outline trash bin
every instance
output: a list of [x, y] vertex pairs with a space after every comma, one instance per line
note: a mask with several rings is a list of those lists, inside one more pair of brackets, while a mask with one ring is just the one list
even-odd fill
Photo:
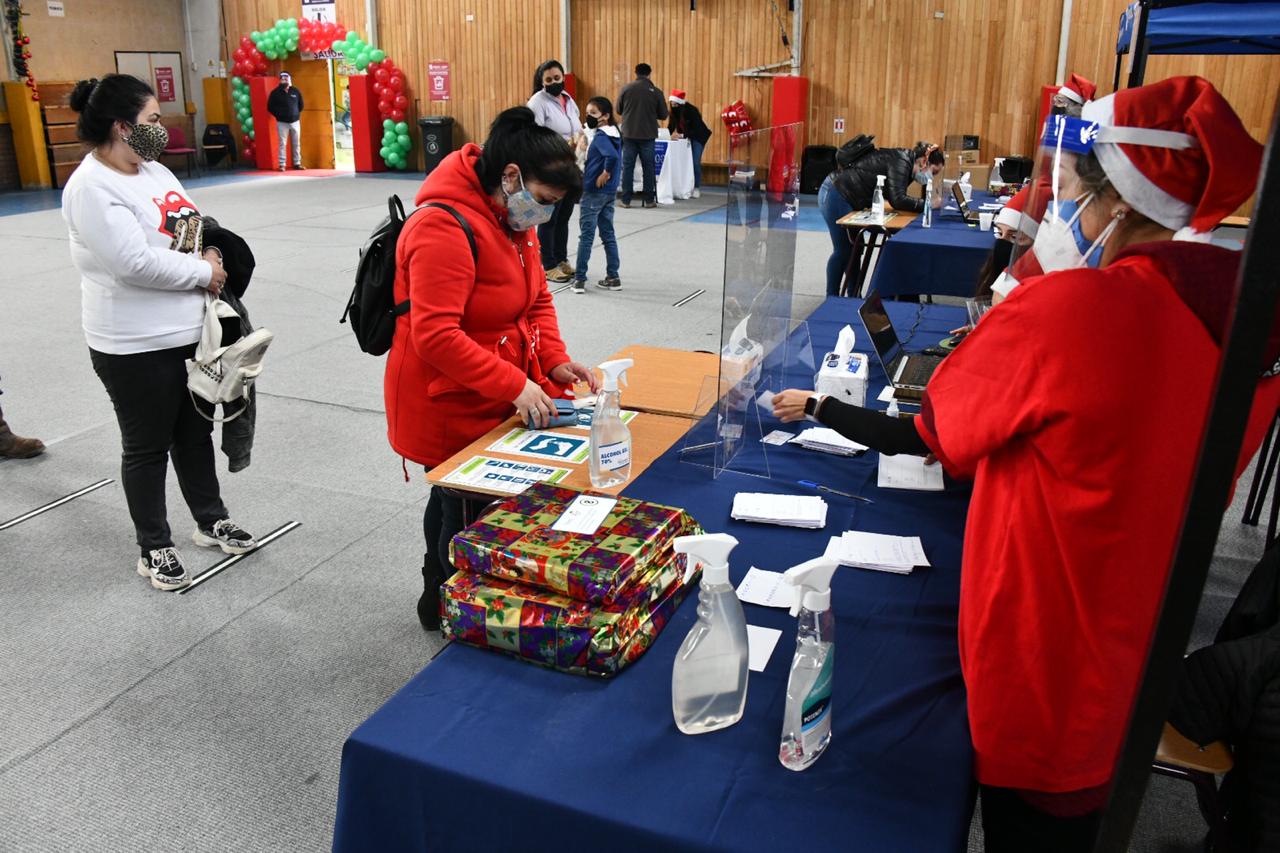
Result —
[[420, 118], [418, 122], [421, 131], [426, 175], [430, 174], [434, 169], [453, 149], [453, 134], [454, 118], [449, 116], [426, 116]]

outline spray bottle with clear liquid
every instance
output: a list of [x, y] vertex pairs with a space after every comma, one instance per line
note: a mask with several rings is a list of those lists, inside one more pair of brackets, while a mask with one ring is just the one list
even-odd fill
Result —
[[633, 359], [620, 359], [603, 363], [599, 366], [604, 375], [602, 388], [595, 404], [590, 431], [589, 475], [594, 488], [608, 488], [627, 482], [630, 476], [632, 443], [629, 429], [621, 419], [619, 382], [625, 383], [625, 371], [633, 366]]
[[924, 205], [922, 217], [922, 228], [932, 228], [932, 215], [934, 195], [934, 186], [931, 168], [926, 181], [924, 197]]
[[884, 225], [886, 220], [885, 210], [884, 189], [886, 175], [877, 175], [877, 183], [873, 193], [871, 204], [871, 212], [874, 223], [880, 225]]
[[749, 673], [748, 639], [743, 609], [728, 575], [728, 557], [738, 540], [727, 534], [704, 534], [675, 538], [673, 545], [675, 552], [688, 555], [684, 581], [701, 565], [702, 571], [697, 612], [698, 619], [682, 643], [675, 659], [672, 677], [672, 707], [677, 729], [686, 734], [707, 733], [731, 726], [741, 718], [745, 706]]
[[831, 699], [834, 665], [834, 617], [830, 608], [830, 580], [839, 563], [821, 556], [787, 570], [783, 579], [794, 586], [794, 600], [790, 613], [798, 618], [797, 641], [786, 692], [786, 701], [779, 756], [781, 763], [790, 770], [801, 771], [812, 765], [828, 746], [831, 738]]

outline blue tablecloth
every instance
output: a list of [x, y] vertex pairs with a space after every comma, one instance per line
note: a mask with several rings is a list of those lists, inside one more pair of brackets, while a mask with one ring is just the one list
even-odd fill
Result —
[[[784, 445], [771, 458], [775, 471], [871, 496], [872, 506], [829, 495], [828, 528], [810, 531], [734, 522], [728, 517], [733, 493], [740, 490], [797, 493], [783, 478], [767, 481], [726, 472], [714, 481], [707, 470], [679, 462], [678, 445], [630, 484], [626, 494], [685, 507], [709, 530], [730, 532], [741, 540], [730, 564], [735, 585], [751, 565], [779, 571], [821, 552], [829, 536], [848, 528], [922, 536], [932, 566], [905, 576], [842, 568], [833, 582], [836, 646], [832, 745], [813, 767], [798, 774], [781, 767], [777, 756], [796, 621], [784, 611], [745, 605], [748, 623], [784, 630], [765, 672], [751, 674], [744, 718], [729, 730], [693, 737], [678, 733], [671, 718], [670, 679], [675, 652], [696, 617], [694, 603], [685, 602], [647, 655], [609, 682], [561, 674], [478, 649], [452, 644], [353, 733], [343, 748], [334, 851], [588, 850], [763, 851], [793, 850], [963, 851], [972, 807], [971, 752], [956, 639], [960, 549], [968, 492], [952, 483], [944, 493], [880, 491], [875, 486], [876, 454], [848, 460]], [[964, 318], [959, 309], [890, 303], [889, 310], [902, 334], [924, 310], [917, 341], [938, 339]], [[856, 300], [830, 299], [809, 320], [818, 351], [832, 344], [841, 325], [857, 322]], [[811, 387], [812, 376], [794, 376], [796, 386]], [[885, 379], [874, 367], [873, 395]]]
[[[949, 194], [944, 198], [954, 209], [935, 211], [932, 228], [923, 229], [921, 216], [889, 238], [882, 249], [872, 279], [872, 288], [883, 295], [931, 294], [969, 297], [974, 294], [979, 273], [993, 245], [994, 231], [980, 231], [977, 225], [966, 225]], [[994, 197], [987, 193], [974, 190], [974, 206], [994, 202]]]

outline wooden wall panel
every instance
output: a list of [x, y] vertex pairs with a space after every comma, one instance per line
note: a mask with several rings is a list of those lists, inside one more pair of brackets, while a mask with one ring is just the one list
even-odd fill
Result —
[[[224, 61], [229, 61], [231, 54], [238, 45], [240, 37], [256, 30], [261, 31], [271, 27], [277, 19], [297, 18], [300, 13], [301, 5], [297, 0], [221, 0], [222, 4], [225, 45]], [[357, 31], [363, 36], [367, 36], [364, 0], [336, 0], [336, 12], [339, 21], [349, 29]]]
[[[22, 25], [31, 42], [29, 49], [33, 56], [30, 65], [38, 81], [72, 81], [104, 76], [116, 72], [115, 51], [181, 51], [185, 61], [189, 59], [183, 27], [182, 5], [180, 0], [95, 0], [91, 3], [81, 2], [65, 4], [65, 17], [48, 16], [45, 3], [27, 3]], [[188, 91], [199, 84], [187, 69], [183, 69], [184, 81]]]

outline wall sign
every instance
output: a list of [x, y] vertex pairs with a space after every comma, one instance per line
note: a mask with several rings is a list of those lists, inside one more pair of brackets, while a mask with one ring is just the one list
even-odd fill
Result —
[[47, 11], [49, 16], [56, 17], [65, 17], [65, 4], [60, 0], [47, 0]]
[[337, 23], [336, 8], [336, 0], [302, 0], [301, 9], [301, 17], [312, 21], [324, 23]]
[[176, 98], [176, 93], [174, 81], [174, 72], [172, 67], [159, 66], [154, 68], [157, 100], [161, 102], [173, 102]]
[[450, 69], [448, 62], [429, 62], [427, 71], [429, 96], [430, 101], [448, 101], [451, 97]]

